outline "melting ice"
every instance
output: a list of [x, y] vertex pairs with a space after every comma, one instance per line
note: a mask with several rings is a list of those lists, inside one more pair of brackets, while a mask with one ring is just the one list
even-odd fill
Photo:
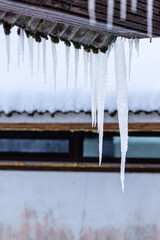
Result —
[[122, 191], [124, 191], [125, 169], [126, 153], [127, 152], [128, 144], [128, 114], [127, 95], [127, 88], [126, 69], [125, 57], [124, 48], [124, 39], [122, 38], [117, 38], [115, 45], [115, 65], [116, 85], [117, 105], [120, 134], [121, 142], [121, 175], [120, 173], [122, 187]]

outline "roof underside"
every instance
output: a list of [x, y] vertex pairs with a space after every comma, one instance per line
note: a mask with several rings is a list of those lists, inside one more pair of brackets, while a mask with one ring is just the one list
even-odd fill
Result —
[[[124, 36], [130, 38], [143, 38], [147, 37], [147, 0], [138, 0], [137, 9], [136, 13], [131, 12], [131, 0], [127, 0], [127, 16], [126, 20], [120, 19], [120, 0], [115, 0], [113, 27], [112, 29], [107, 29], [106, 19], [107, 19], [107, 0], [96, 0], [96, 25], [89, 24], [88, 5], [88, 0], [47, 0], [0, 0], [0, 18], [3, 23], [5, 23], [6, 34], [8, 32], [10, 27], [14, 25], [24, 29], [39, 41], [41, 36], [44, 37], [51, 36], [52, 40], [56, 42], [60, 39], [66, 41], [69, 45], [69, 42], [73, 42], [76, 47], [85, 46], [86, 48], [99, 49], [106, 51], [109, 44], [116, 38], [113, 36]], [[153, 37], [157, 37], [160, 36], [160, 16], [159, 12], [160, 6], [160, 1], [154, 0], [153, 13]]]

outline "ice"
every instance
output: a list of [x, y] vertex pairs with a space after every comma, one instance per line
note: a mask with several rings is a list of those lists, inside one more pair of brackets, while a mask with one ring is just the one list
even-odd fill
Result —
[[77, 87], [78, 73], [79, 57], [79, 50], [75, 48], [75, 87]]
[[21, 47], [22, 61], [24, 61], [24, 31], [22, 28], [20, 31]]
[[127, 88], [126, 69], [125, 57], [124, 48], [124, 39], [122, 38], [117, 38], [115, 45], [115, 66], [116, 86], [116, 92], [118, 116], [119, 125], [121, 142], [121, 173], [120, 175], [122, 187], [122, 191], [124, 192], [125, 169], [126, 154], [128, 146], [128, 114], [127, 95]]
[[43, 72], [45, 81], [46, 83], [46, 41], [43, 37], [42, 41], [43, 45]]
[[[17, 49], [18, 47], [18, 69], [20, 67], [20, 63], [21, 51], [21, 40], [20, 36], [16, 35], [18, 36], [17, 46], [18, 44]], [[20, 30], [20, 35], [21, 33], [21, 28]]]
[[134, 39], [135, 48], [137, 52], [137, 56], [139, 57], [139, 48], [140, 40], [136, 38], [137, 39]]
[[33, 74], [33, 67], [34, 53], [34, 39], [31, 37], [29, 37], [28, 40], [29, 48], [30, 62], [31, 74]]
[[88, 0], [88, 8], [89, 14], [90, 24], [94, 25], [96, 21], [95, 10], [95, 0]]
[[57, 53], [56, 44], [52, 43], [52, 54], [53, 64], [53, 68], [54, 82], [54, 88], [56, 92], [56, 81], [57, 67]]
[[132, 0], [131, 3], [131, 11], [135, 13], [137, 9], [137, 0]]
[[128, 77], [129, 75], [129, 80], [130, 82], [131, 70], [132, 59], [133, 47], [133, 39], [130, 39], [128, 40], [129, 44], [129, 72]]
[[92, 52], [90, 53], [91, 59], [90, 64], [91, 64], [90, 68], [91, 72], [91, 107], [92, 121], [92, 125], [93, 127], [96, 126], [96, 120], [97, 104], [97, 88], [98, 74], [98, 70], [99, 60], [98, 62], [99, 55], [93, 54]]
[[108, 4], [107, 15], [107, 26], [110, 30], [112, 28], [113, 22], [114, 8], [114, 1], [112, 0], [108, 0]]
[[83, 58], [84, 72], [84, 85], [85, 87], [88, 86], [88, 54], [84, 49], [83, 51]]
[[99, 53], [99, 57], [98, 74], [98, 92], [97, 96], [98, 114], [98, 123], [99, 141], [99, 166], [101, 166], [102, 157], [103, 141], [103, 132], [104, 114], [104, 110], [106, 93], [107, 77], [108, 56], [108, 55], [103, 53]]
[[121, 10], [120, 15], [121, 19], [124, 19], [125, 21], [126, 17], [126, 0], [121, 0]]
[[40, 60], [40, 43], [37, 43], [37, 51], [38, 65], [38, 71], [39, 73]]
[[6, 46], [7, 60], [7, 71], [9, 72], [10, 58], [10, 35], [5, 35], [6, 37]]
[[153, 8], [153, 0], [147, 0], [147, 29], [148, 35], [151, 39], [152, 35], [152, 22]]
[[70, 47], [66, 46], [66, 84], [68, 89], [69, 75], [69, 68], [70, 54]]

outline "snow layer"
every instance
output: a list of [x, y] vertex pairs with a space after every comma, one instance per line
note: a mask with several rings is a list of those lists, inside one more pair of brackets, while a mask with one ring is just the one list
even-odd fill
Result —
[[[6, 41], [2, 27], [0, 27], [0, 49], [1, 53], [0, 57], [1, 65], [0, 72], [1, 76], [0, 81], [0, 111], [3, 112], [8, 113], [12, 111], [23, 112], [25, 111], [31, 113], [35, 111], [42, 112], [46, 112], [47, 111], [53, 113], [57, 111], [66, 112], [70, 111], [77, 112], [83, 111], [87, 112], [91, 111], [91, 89], [89, 65], [90, 65], [90, 59], [88, 66], [88, 83], [84, 86], [84, 63], [83, 50], [78, 50], [78, 54], [76, 55], [78, 70], [75, 66], [75, 54], [73, 46], [70, 49], [70, 66], [68, 84], [68, 90], [66, 87], [66, 69], [65, 46], [62, 42], [56, 45], [57, 54], [56, 54], [54, 66], [55, 68], [53, 73], [52, 45], [49, 39], [46, 43], [46, 67], [43, 61], [43, 43], [40, 43], [38, 49], [35, 45], [33, 49], [34, 59], [33, 65], [34, 67], [32, 76], [29, 66], [30, 62], [30, 51], [27, 40], [23, 38], [24, 50], [24, 62], [21, 58], [20, 66], [18, 69], [18, 49], [17, 42], [19, 37], [16, 32], [16, 28], [13, 29], [10, 38], [10, 68], [8, 73], [7, 70], [7, 57], [5, 45]], [[160, 86], [159, 82], [160, 74], [159, 61], [160, 43], [160, 39], [153, 39], [151, 44], [149, 40], [141, 40], [140, 45], [140, 54], [137, 58], [137, 53], [133, 49], [132, 58], [131, 74], [130, 78], [131, 80], [128, 84], [128, 106], [129, 110], [134, 112], [139, 111], [148, 111], [146, 112], [156, 111], [160, 112], [160, 103], [159, 99], [160, 93]], [[112, 49], [108, 61], [108, 73], [107, 88], [105, 102], [105, 110], [112, 112], [117, 111], [116, 102], [114, 56], [114, 52]], [[129, 50], [128, 41], [125, 41], [125, 47], [126, 61], [129, 66]], [[55, 93], [54, 72], [57, 72], [56, 83], [56, 91]], [[44, 80], [43, 67], [46, 68], [46, 84]], [[77, 87], [75, 90], [75, 70], [76, 68], [77, 82]], [[39, 72], [38, 69], [38, 61], [39, 63]]]

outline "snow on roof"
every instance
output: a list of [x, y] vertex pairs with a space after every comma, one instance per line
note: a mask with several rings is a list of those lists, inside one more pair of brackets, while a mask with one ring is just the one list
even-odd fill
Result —
[[[18, 112], [23, 112], [32, 113], [36, 111], [43, 113], [47, 111], [51, 113], [59, 112], [78, 112], [82, 111], [87, 112], [91, 112], [91, 90], [89, 78], [84, 80], [84, 62], [84, 50], [76, 50], [71, 46], [68, 51], [66, 46], [62, 42], [56, 45], [57, 53], [57, 71], [56, 92], [54, 89], [53, 65], [52, 56], [52, 49], [51, 42], [46, 42], [46, 61], [44, 60], [43, 53], [45, 56], [45, 44], [41, 43], [36, 43], [31, 39], [24, 38], [24, 62], [22, 55], [21, 43], [23, 39], [16, 35], [17, 28], [14, 28], [9, 38], [4, 35], [2, 27], [0, 27], [0, 51], [1, 53], [0, 58], [1, 62], [0, 73], [0, 112], [4, 112], [8, 114], [13, 111]], [[131, 77], [128, 83], [128, 100], [129, 110], [134, 112], [141, 111], [149, 112], [156, 111], [160, 112], [160, 103], [159, 99], [160, 93], [160, 70], [159, 63], [160, 41], [159, 39], [153, 39], [151, 44], [148, 40], [140, 40], [139, 58], [134, 50], [133, 53], [131, 68]], [[109, 56], [108, 67], [107, 92], [105, 106], [105, 110], [111, 113], [117, 111], [116, 102], [115, 79], [114, 50], [113, 48]], [[75, 64], [78, 64], [78, 75], [77, 86], [75, 89]], [[129, 57], [129, 52], [128, 41], [126, 41], [126, 61], [128, 67]], [[68, 89], [67, 87], [66, 74], [67, 64], [69, 64], [69, 68]], [[7, 61], [10, 62], [9, 67], [9, 71], [7, 71]], [[44, 76], [45, 66], [46, 64], [46, 80]], [[31, 72], [32, 64], [33, 62], [33, 75]], [[75, 50], [77, 57], [75, 62]], [[8, 50], [8, 56], [6, 49], [6, 45]], [[68, 54], [66, 58], [66, 52], [70, 52]], [[88, 74], [89, 72], [89, 62], [88, 64]], [[78, 54], [79, 52], [79, 62], [78, 59]]]

